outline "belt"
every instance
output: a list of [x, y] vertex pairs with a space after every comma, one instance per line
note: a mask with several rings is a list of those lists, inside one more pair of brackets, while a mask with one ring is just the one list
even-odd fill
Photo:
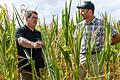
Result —
[[[91, 54], [95, 54], [101, 52], [99, 51], [95, 52], [91, 52]], [[80, 53], [83, 54], [87, 54], [85, 53]]]

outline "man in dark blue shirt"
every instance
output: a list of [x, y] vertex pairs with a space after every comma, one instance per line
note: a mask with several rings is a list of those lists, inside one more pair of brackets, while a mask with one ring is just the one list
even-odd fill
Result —
[[[20, 72], [22, 76], [23, 79], [26, 80], [32, 80], [32, 76], [31, 73], [32, 69], [31, 68], [31, 64], [28, 63], [28, 61], [27, 55], [29, 55], [28, 57], [31, 57], [31, 55], [34, 62], [35, 60], [35, 68], [37, 72], [38, 73], [39, 73], [39, 69], [42, 68], [44, 68], [45, 64], [44, 66], [44, 61], [42, 49], [44, 44], [43, 43], [41, 37], [41, 33], [35, 29], [36, 23], [37, 25], [38, 15], [36, 11], [27, 11], [25, 16], [26, 24], [22, 27], [17, 29], [16, 34], [16, 40], [18, 52], [18, 59], [19, 61], [18, 66], [21, 71]], [[24, 65], [29, 64], [26, 66]]]

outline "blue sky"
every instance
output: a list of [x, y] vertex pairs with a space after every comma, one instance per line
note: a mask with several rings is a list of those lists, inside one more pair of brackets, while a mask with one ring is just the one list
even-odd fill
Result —
[[[26, 10], [26, 8], [34, 10], [34, 9], [38, 9], [37, 10], [39, 13], [39, 17], [42, 23], [43, 21], [43, 15], [46, 19], [46, 23], [47, 21], [48, 25], [51, 20], [52, 15], [58, 15], [59, 17], [59, 21], [61, 18], [61, 12], [64, 7], [65, 2], [66, 0], [0, 0], [0, 4], [1, 4], [5, 3], [7, 6], [9, 10], [10, 13], [12, 11], [12, 7], [11, 4], [13, 3], [18, 10], [19, 12], [20, 10], [21, 3], [22, 4], [26, 5], [27, 6], [21, 8], [25, 8]], [[107, 12], [109, 16], [110, 14], [115, 21], [120, 20], [120, 1], [118, 0], [91, 0], [95, 5], [95, 16], [99, 17], [99, 16], [98, 12], [102, 13]], [[80, 0], [73, 0], [72, 5], [71, 17], [75, 17], [75, 11], [77, 10], [76, 6], [80, 3]], [[81, 0], [82, 2], [85, 0]], [[67, 0], [68, 1], [69, 3], [69, 0]]]

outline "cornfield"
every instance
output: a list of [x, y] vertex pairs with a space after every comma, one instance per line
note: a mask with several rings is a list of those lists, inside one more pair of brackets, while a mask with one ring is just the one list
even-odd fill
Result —
[[[72, 0], [70, 0], [70, 3], [65, 2], [65, 7], [62, 11], [61, 16], [62, 14], [62, 21], [61, 19], [62, 25], [62, 27], [59, 27], [58, 22], [58, 16], [53, 16], [52, 21], [50, 25], [46, 25], [45, 20], [43, 25], [39, 24], [36, 28], [42, 33], [42, 40], [44, 41], [45, 45], [45, 47], [43, 49], [45, 59], [45, 63], [46, 65], [44, 69], [42, 69], [42, 71], [44, 75], [41, 76], [41, 80], [79, 80], [79, 62], [80, 62], [79, 58], [80, 52], [80, 48], [82, 36], [82, 34], [78, 34], [78, 35], [75, 41], [73, 37], [73, 36], [76, 26], [76, 25], [80, 20], [81, 22], [81, 16], [79, 15], [79, 11], [76, 11], [76, 16], [75, 21], [72, 17], [72, 20], [70, 16], [71, 10]], [[17, 53], [15, 37], [16, 25], [18, 24], [20, 27], [23, 26], [23, 22], [21, 17], [20, 14], [15, 7], [13, 8], [14, 10], [13, 14], [11, 15], [12, 19], [8, 17], [8, 10], [4, 7], [0, 5], [0, 80], [18, 80], [18, 65], [17, 67], [18, 62], [17, 57]], [[86, 78], [86, 80], [101, 80], [101, 77], [103, 77], [103, 80], [120, 80], [120, 45], [119, 43], [113, 46], [111, 46], [111, 32], [108, 25], [109, 24], [108, 22], [112, 23], [119, 34], [120, 32], [120, 26], [117, 25], [116, 21], [114, 21], [106, 14], [108, 13], [102, 14], [104, 13], [100, 14], [104, 21], [104, 24], [106, 28], [105, 46], [101, 52], [97, 55], [98, 71], [101, 71], [102, 66], [104, 66], [104, 73], [103, 75], [99, 75], [93, 74], [95, 75], [90, 75], [90, 73], [87, 73]], [[85, 58], [90, 57], [89, 53]], [[31, 64], [33, 64], [33, 61], [31, 61]], [[89, 63], [87, 64], [86, 62], [86, 65], [89, 65]]]

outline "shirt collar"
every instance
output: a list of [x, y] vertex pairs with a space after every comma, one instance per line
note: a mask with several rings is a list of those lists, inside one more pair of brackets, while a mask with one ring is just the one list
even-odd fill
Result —
[[92, 23], [86, 23], [85, 19], [84, 21], [86, 25], [94, 24], [96, 20], [96, 17], [94, 17], [92, 21], [90, 22]]
[[25, 26], [28, 31], [35, 32], [35, 28], [34, 31], [30, 30], [26, 24]]

